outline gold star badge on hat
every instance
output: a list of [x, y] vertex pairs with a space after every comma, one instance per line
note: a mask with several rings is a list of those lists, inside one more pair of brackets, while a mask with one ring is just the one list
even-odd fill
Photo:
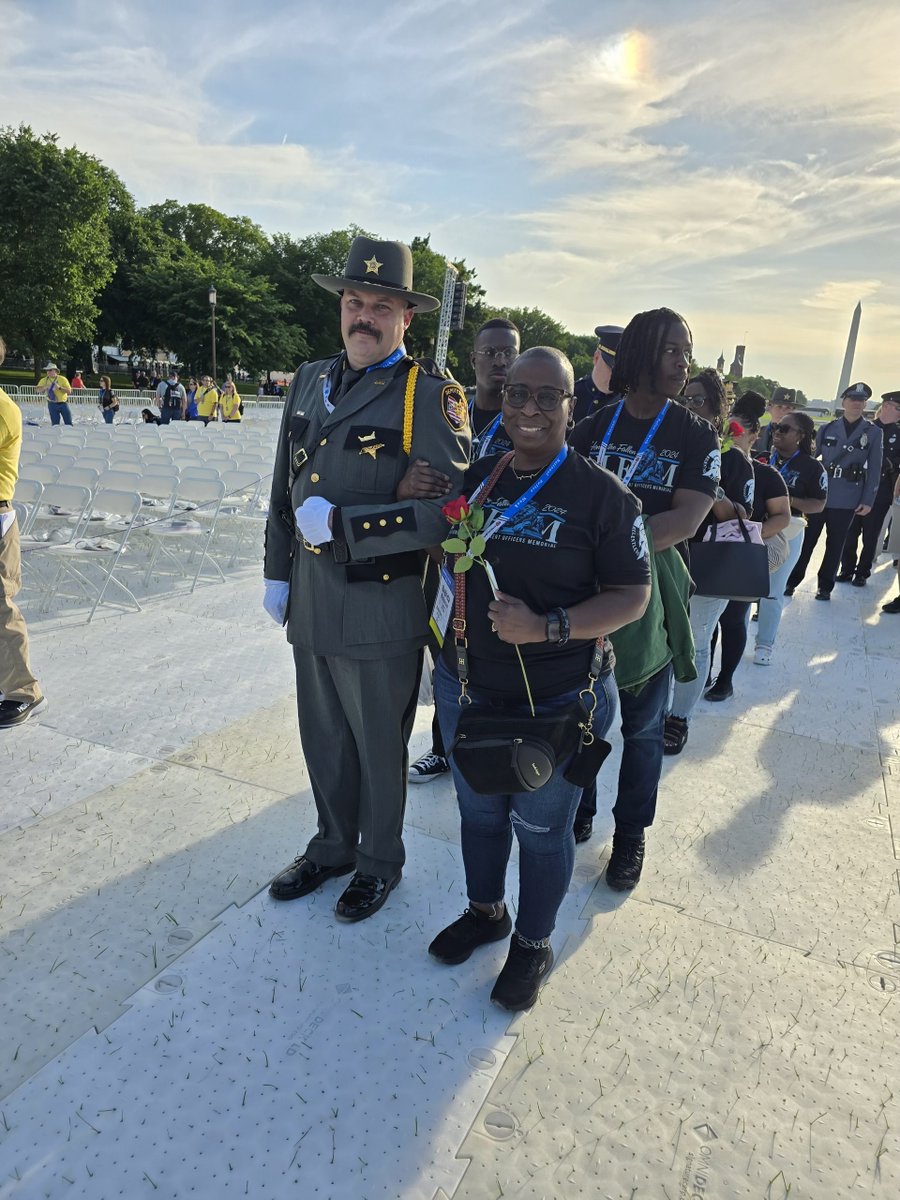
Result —
[[378, 261], [374, 255], [371, 259], [363, 260], [366, 267], [366, 273], [370, 274], [378, 275], [380, 269], [384, 264]]

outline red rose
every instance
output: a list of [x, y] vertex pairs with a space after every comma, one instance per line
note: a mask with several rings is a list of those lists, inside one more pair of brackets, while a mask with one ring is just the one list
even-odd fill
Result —
[[745, 431], [743, 427], [735, 420], [731, 420], [729, 423], [729, 433], [731, 437], [738, 437], [743, 435]]
[[469, 515], [470, 509], [469, 503], [463, 495], [456, 499], [448, 502], [442, 508], [442, 512], [447, 518], [450, 523], [456, 524], [462, 521], [465, 517]]

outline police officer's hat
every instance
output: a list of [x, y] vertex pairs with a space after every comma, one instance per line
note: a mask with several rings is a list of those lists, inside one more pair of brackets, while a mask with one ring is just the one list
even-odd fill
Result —
[[900, 391], [893, 391], [881, 395], [882, 402], [889, 402], [900, 407]]
[[866, 401], [872, 397], [872, 389], [866, 384], [862, 382], [858, 382], [849, 386], [841, 395], [841, 399], [847, 398], [858, 401]]
[[595, 334], [598, 339], [598, 348], [605, 363], [611, 370], [615, 365], [615, 360], [619, 342], [624, 329], [616, 325], [602, 325], [595, 328]]
[[769, 403], [772, 405], [795, 406], [796, 402], [796, 389], [791, 389], [779, 386], [774, 389], [772, 397]]
[[346, 288], [395, 294], [405, 300], [409, 306], [424, 313], [440, 307], [440, 301], [432, 296], [412, 291], [413, 275], [413, 262], [410, 247], [397, 241], [376, 241], [367, 237], [359, 236], [352, 241], [343, 276], [329, 276], [313, 273], [311, 277], [319, 286], [339, 295]]

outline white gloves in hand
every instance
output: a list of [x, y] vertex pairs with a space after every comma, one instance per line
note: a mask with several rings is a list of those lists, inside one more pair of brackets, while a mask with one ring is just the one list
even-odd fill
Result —
[[329, 525], [329, 516], [335, 506], [322, 496], [311, 496], [306, 499], [300, 507], [295, 510], [295, 517], [297, 526], [302, 536], [313, 546], [323, 545], [333, 540], [333, 535]]
[[272, 580], [264, 579], [264, 587], [263, 608], [277, 624], [283, 625], [288, 601], [289, 589], [289, 583], [285, 581]]

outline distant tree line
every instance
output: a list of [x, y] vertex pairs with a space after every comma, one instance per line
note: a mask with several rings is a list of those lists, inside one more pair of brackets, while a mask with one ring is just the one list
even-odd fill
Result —
[[[56, 134], [36, 135], [29, 126], [0, 127], [0, 329], [11, 355], [34, 359], [36, 375], [48, 357], [90, 368], [92, 344], [118, 345], [152, 359], [158, 347], [171, 351], [195, 374], [209, 369], [211, 356], [209, 285], [216, 284], [217, 363], [238, 366], [252, 374], [293, 368], [304, 359], [324, 357], [340, 345], [338, 308], [331, 297], [311, 280], [312, 273], [339, 274], [354, 235], [367, 232], [354, 226], [297, 239], [283, 233], [268, 235], [247, 217], [226, 215], [206, 205], [166, 202], [139, 209], [122, 181], [99, 160], [72, 147], [60, 148]], [[473, 382], [469, 356], [478, 327], [493, 316], [506, 316], [520, 328], [523, 346], [552, 345], [569, 355], [577, 377], [589, 373], [596, 342], [594, 334], [575, 334], [536, 307], [498, 309], [490, 304], [473, 268], [460, 259], [453, 263], [468, 286], [464, 328], [451, 334], [448, 366], [463, 383]], [[427, 234], [411, 240], [416, 290], [441, 296], [447, 256], [433, 249]], [[438, 327], [438, 313], [417, 316], [406, 342], [414, 356], [432, 355]], [[736, 393], [752, 388], [769, 397], [777, 381], [750, 377], [735, 382]]]

